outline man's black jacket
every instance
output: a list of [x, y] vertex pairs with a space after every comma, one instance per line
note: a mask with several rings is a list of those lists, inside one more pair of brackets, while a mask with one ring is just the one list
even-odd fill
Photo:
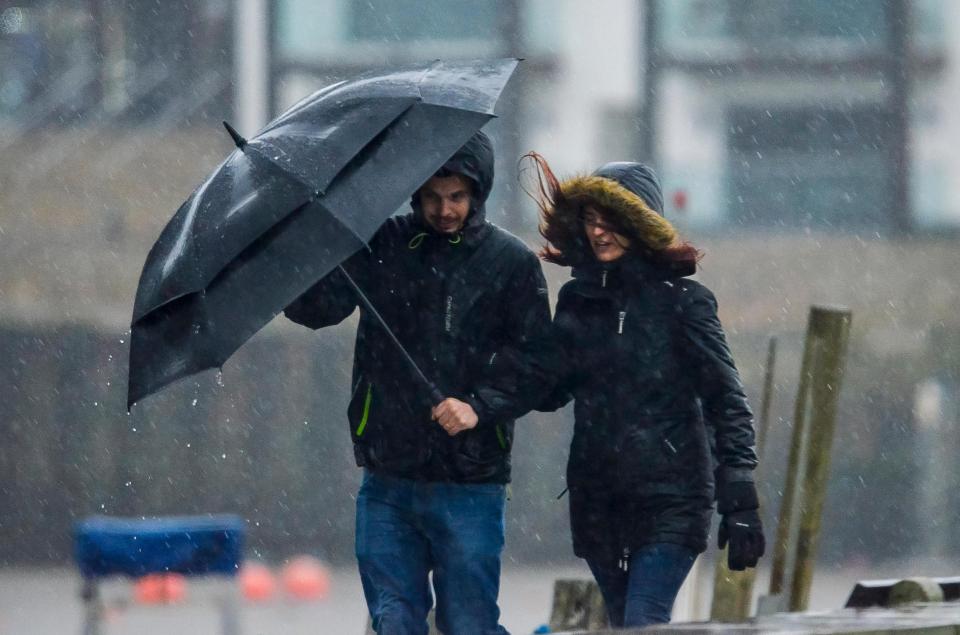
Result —
[[[465, 482], [509, 482], [514, 419], [528, 412], [541, 398], [551, 348], [549, 307], [545, 280], [538, 258], [517, 238], [485, 221], [483, 205], [492, 183], [492, 154], [484, 139], [479, 146], [471, 141], [445, 166], [474, 180], [472, 210], [462, 231], [452, 236], [431, 232], [421, 219], [417, 197], [413, 198], [414, 213], [389, 219], [372, 240], [369, 249], [357, 253], [345, 266], [421, 369], [445, 395], [469, 402], [479, 417], [478, 427], [451, 437], [431, 418], [432, 403], [426, 390], [374, 317], [361, 306], [348, 415], [357, 464], [398, 476], [422, 480]], [[287, 318], [314, 329], [338, 323], [354, 312], [359, 299], [344, 277], [334, 270], [285, 310]]]
[[[474, 236], [454, 244], [446, 237], [427, 233], [412, 215], [390, 219], [374, 238], [371, 252], [359, 252], [346, 267], [425, 374], [435, 382], [443, 394], [469, 402], [480, 417], [478, 427], [451, 437], [430, 417], [431, 405], [427, 392], [373, 316], [361, 307], [348, 415], [358, 465], [408, 478], [468, 482], [508, 482], [514, 419], [528, 412], [540, 396], [536, 391], [543, 356], [549, 349], [550, 316], [545, 283], [539, 261], [519, 240], [488, 223], [472, 228]], [[355, 293], [343, 276], [334, 271], [285, 310], [287, 318], [315, 329], [334, 324], [349, 316], [359, 304]]]

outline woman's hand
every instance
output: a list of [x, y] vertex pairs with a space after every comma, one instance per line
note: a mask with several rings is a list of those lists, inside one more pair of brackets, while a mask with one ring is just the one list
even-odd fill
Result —
[[756, 567], [759, 559], [765, 553], [765, 541], [762, 524], [757, 510], [743, 510], [722, 515], [718, 536], [718, 547], [722, 549], [729, 544], [728, 557], [728, 568], [732, 571], [741, 571], [748, 567]]
[[755, 484], [748, 481], [725, 483], [722, 478], [718, 484], [718, 510], [722, 516], [718, 536], [718, 548], [723, 549], [729, 542], [728, 566], [731, 571], [741, 571], [748, 567], [756, 567], [759, 558], [763, 556], [765, 551], [765, 541], [762, 524], [758, 511], [759, 501]]

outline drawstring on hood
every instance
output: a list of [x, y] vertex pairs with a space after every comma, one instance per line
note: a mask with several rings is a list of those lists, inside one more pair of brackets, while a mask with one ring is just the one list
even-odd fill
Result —
[[408, 246], [409, 249], [414, 250], [418, 248], [422, 243], [425, 238], [429, 235], [427, 232], [420, 232], [415, 234], [413, 238], [409, 241]]
[[[492, 189], [494, 177], [494, 154], [491, 141], [482, 131], [478, 131], [451, 157], [436, 171], [441, 174], [461, 174], [472, 182], [470, 210], [463, 228], [449, 242], [454, 245], [462, 243], [474, 244], [484, 232], [482, 231], [486, 223], [485, 204]], [[424, 219], [420, 199], [419, 189], [412, 195], [410, 204], [418, 224], [427, 230], [420, 232], [426, 235], [418, 239], [419, 233], [411, 239], [410, 249], [417, 249], [427, 237], [441, 234], [431, 231]], [[417, 239], [417, 245], [412, 243]]]
[[[408, 243], [408, 248], [411, 250], [417, 250], [426, 238], [432, 235], [430, 232], [421, 231], [414, 235]], [[455, 233], [452, 237], [447, 236], [448, 243], [452, 245], [457, 245], [461, 243], [463, 239], [463, 231]]]

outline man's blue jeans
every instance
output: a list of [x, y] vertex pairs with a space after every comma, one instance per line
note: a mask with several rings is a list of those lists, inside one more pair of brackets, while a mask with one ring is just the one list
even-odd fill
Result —
[[628, 567], [625, 571], [616, 560], [586, 559], [605, 600], [611, 627], [638, 627], [669, 622], [675, 597], [698, 555], [695, 551], [681, 545], [666, 543], [649, 544], [630, 555]]
[[428, 575], [431, 571], [437, 603], [435, 616], [438, 629], [446, 635], [508, 635], [499, 622], [498, 598], [501, 554], [504, 543], [505, 486], [497, 484], [464, 484], [414, 481], [366, 471], [357, 499], [356, 550], [362, 585], [375, 630], [380, 635], [424, 635], [428, 633], [427, 616], [432, 604]]

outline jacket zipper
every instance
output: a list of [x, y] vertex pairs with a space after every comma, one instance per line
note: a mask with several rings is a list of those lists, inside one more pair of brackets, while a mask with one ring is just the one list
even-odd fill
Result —
[[502, 450], [507, 450], [507, 443], [504, 432], [499, 422], [495, 427], [495, 431], [497, 438], [499, 444]]
[[618, 330], [617, 332], [622, 335], [624, 323], [626, 315], [626, 311], [620, 311], [619, 314]]
[[629, 547], [624, 547], [622, 555], [619, 561], [620, 568], [624, 571], [629, 571], [629, 564], [630, 552]]
[[604, 288], [606, 287], [607, 276], [608, 272], [607, 270], [603, 270], [602, 272], [601, 283], [601, 287]]
[[453, 315], [453, 299], [452, 295], [447, 295], [445, 302], [445, 311], [444, 324], [445, 332], [449, 333], [452, 329]]
[[363, 434], [367, 425], [369, 417], [372, 398], [372, 383], [369, 383], [365, 398], [361, 420], [357, 427], [355, 433], [357, 437], [361, 437]]

